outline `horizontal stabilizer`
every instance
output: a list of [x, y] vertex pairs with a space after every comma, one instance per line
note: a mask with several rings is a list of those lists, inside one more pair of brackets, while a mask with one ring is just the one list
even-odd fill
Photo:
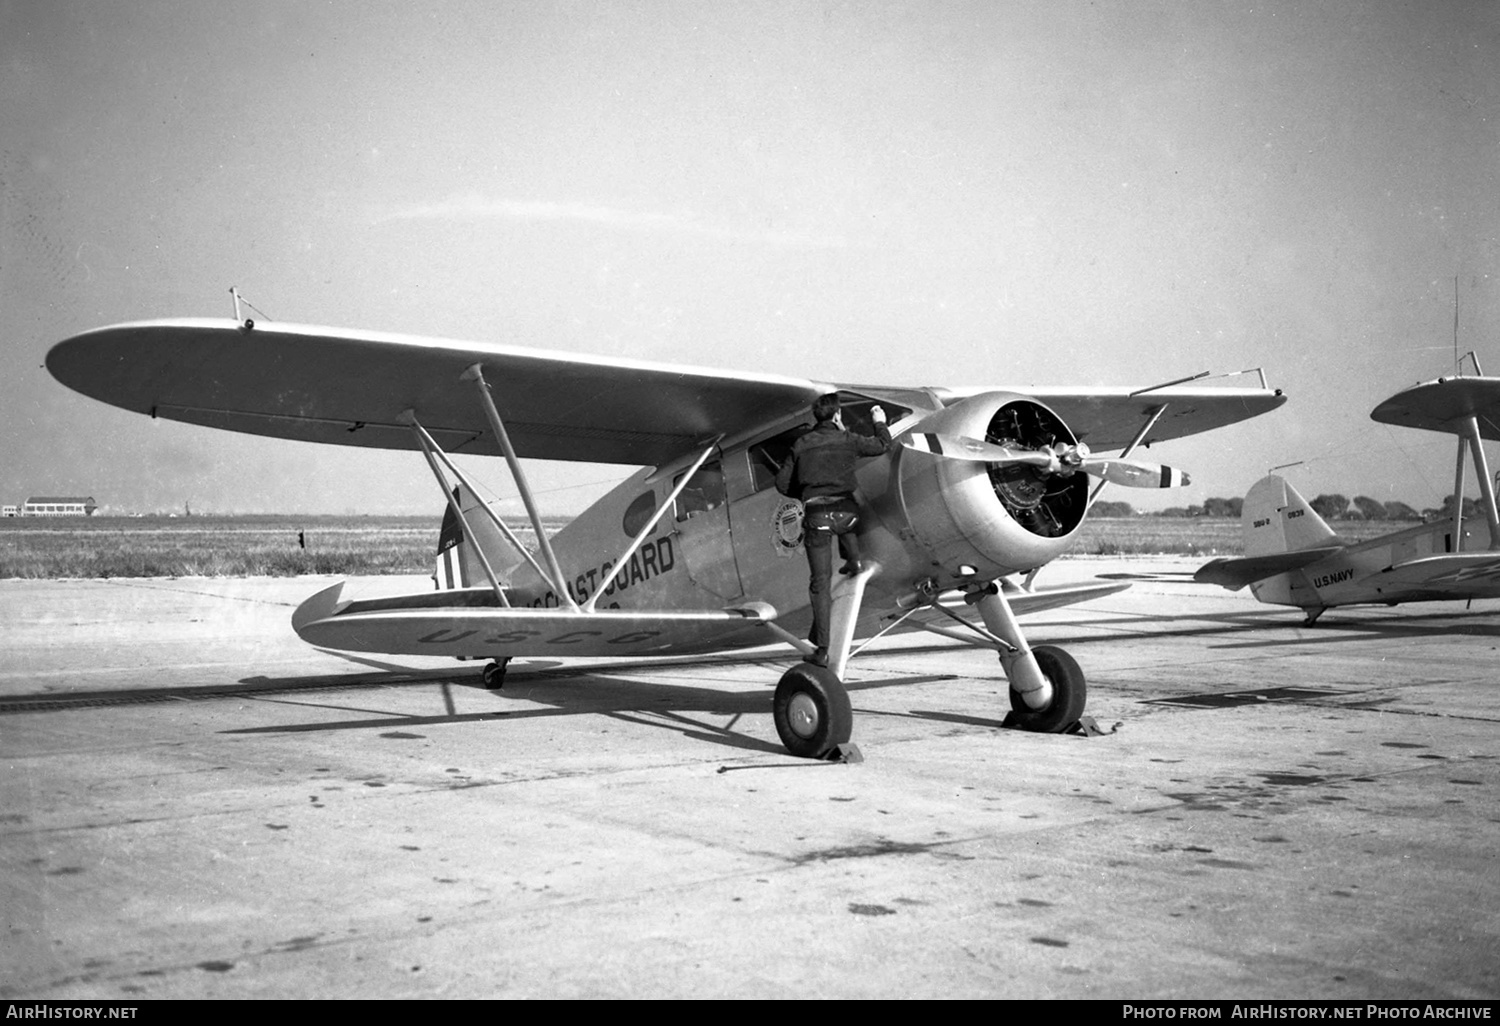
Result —
[[1216, 584], [1230, 590], [1237, 590], [1262, 579], [1297, 570], [1337, 554], [1343, 550], [1343, 546], [1336, 545], [1259, 556], [1216, 559], [1204, 565], [1193, 575], [1197, 583]]
[[771, 635], [747, 640], [778, 614], [764, 602], [719, 610], [645, 611], [607, 610], [584, 613], [559, 608], [501, 607], [492, 589], [460, 589], [360, 601], [340, 602], [340, 584], [306, 599], [293, 616], [294, 630], [307, 643], [338, 650], [477, 658], [504, 656], [624, 656], [705, 650], [736, 643], [773, 642]]
[[1500, 597], [1500, 553], [1486, 551], [1446, 554], [1420, 558], [1397, 564], [1367, 578], [1368, 582], [1383, 588], [1389, 586], [1409, 586], [1453, 593], [1457, 598], [1484, 593]]

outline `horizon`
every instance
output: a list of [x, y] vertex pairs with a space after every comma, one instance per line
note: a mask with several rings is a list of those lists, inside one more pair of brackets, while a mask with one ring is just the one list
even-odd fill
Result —
[[[219, 510], [211, 508], [178, 510], [164, 507], [147, 510], [119, 508], [101, 502], [93, 514], [7, 515], [4, 519], [35, 521], [64, 521], [118, 519], [256, 519], [328, 518], [345, 520], [369, 518], [415, 520], [431, 520], [435, 526], [440, 524], [445, 512], [440, 508], [434, 513], [398, 513], [363, 511], [348, 509], [341, 512]], [[1127, 499], [1100, 498], [1094, 505], [1111, 511], [1129, 506], [1128, 516], [1203, 517], [1222, 518], [1239, 514], [1215, 514], [1204, 512], [1208, 506], [1218, 507], [1242, 502], [1242, 496], [1209, 496], [1200, 504], [1169, 506], [1153, 509], [1138, 508]], [[1377, 501], [1390, 513], [1392, 507], [1405, 507], [1422, 520], [1439, 519], [1447, 515], [1444, 511], [1451, 508], [1454, 493], [1445, 496], [1437, 506], [1419, 507], [1399, 499], [1382, 501], [1365, 494], [1318, 493], [1308, 498], [1312, 505], [1329, 496], [1346, 498], [1346, 508], [1332, 517], [1336, 519], [1380, 519], [1366, 516], [1355, 504], [1362, 499]], [[543, 511], [539, 514], [542, 522], [557, 521], [569, 522], [581, 514]], [[530, 525], [530, 518], [523, 513], [499, 513], [510, 524]], [[1118, 514], [1095, 509], [1091, 506], [1088, 519], [1107, 519]], [[1464, 510], [1477, 509], [1477, 497], [1465, 493]]]

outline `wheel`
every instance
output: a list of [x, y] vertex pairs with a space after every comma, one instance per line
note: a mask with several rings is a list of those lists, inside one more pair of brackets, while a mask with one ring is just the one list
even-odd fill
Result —
[[786, 747], [794, 755], [809, 758], [822, 758], [837, 746], [848, 742], [852, 733], [852, 710], [847, 691], [837, 677], [827, 668], [804, 663], [794, 666], [783, 675], [777, 686], [773, 702], [773, 717], [778, 734]]
[[482, 673], [483, 686], [488, 690], [502, 690], [508, 664], [510, 657], [500, 657], [486, 665]]
[[1086, 702], [1086, 687], [1084, 675], [1075, 660], [1061, 648], [1043, 645], [1032, 649], [1043, 675], [1051, 682], [1053, 689], [1052, 701], [1045, 709], [1033, 709], [1027, 706], [1023, 697], [1014, 690], [1010, 691], [1011, 714], [1007, 719], [1008, 724], [1032, 731], [1054, 733], [1063, 732], [1082, 716]]

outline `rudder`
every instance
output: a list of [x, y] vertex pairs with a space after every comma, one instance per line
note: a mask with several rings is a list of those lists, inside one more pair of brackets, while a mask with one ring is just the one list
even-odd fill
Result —
[[489, 585], [477, 548], [482, 551], [499, 577], [506, 561], [501, 558], [509, 545], [483, 510], [483, 503], [461, 484], [455, 487], [453, 494], [467, 522], [468, 530], [455, 514], [452, 505], [446, 506], [440, 532], [433, 578], [438, 591]]

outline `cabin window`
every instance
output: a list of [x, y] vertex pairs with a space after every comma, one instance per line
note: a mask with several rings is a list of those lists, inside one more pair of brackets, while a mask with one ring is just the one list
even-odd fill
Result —
[[656, 510], [657, 506], [655, 492], [648, 491], [642, 494], [630, 503], [624, 515], [622, 525], [625, 534], [632, 539], [639, 534]]
[[[702, 513], [715, 509], [724, 504], [726, 497], [724, 476], [721, 462], [716, 461], [705, 464], [697, 471], [678, 495], [676, 502], [676, 521], [683, 521]], [[673, 482], [682, 480], [680, 476]]]

